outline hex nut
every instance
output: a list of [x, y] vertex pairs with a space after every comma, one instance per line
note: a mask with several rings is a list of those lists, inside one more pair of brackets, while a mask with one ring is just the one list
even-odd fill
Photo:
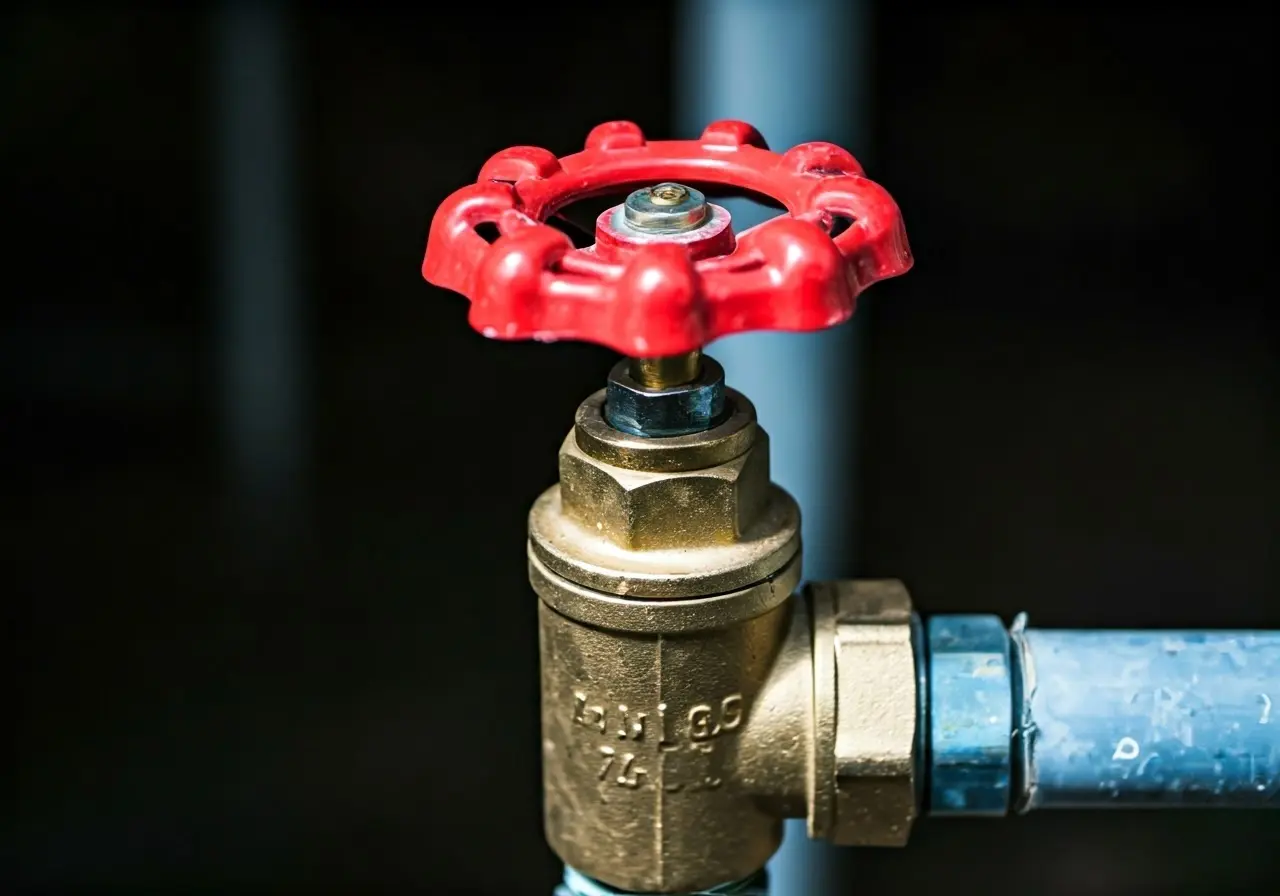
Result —
[[1004, 816], [1010, 805], [1013, 715], [1010, 636], [1002, 620], [995, 615], [946, 615], [929, 618], [927, 628], [929, 663], [929, 813], [936, 816]]
[[677, 472], [648, 472], [621, 468], [594, 458], [582, 450], [572, 432], [562, 445], [559, 462], [561, 491], [564, 512], [582, 526], [596, 532], [621, 548], [632, 550], [682, 548], [735, 543], [765, 509], [770, 497], [768, 437], [759, 429], [753, 444], [740, 456], [709, 468]]
[[[823, 764], [831, 778], [816, 782], [818, 790], [828, 789], [828, 797], [818, 792], [819, 803], [827, 814], [814, 831], [841, 846], [905, 846], [919, 806], [918, 762], [920, 757], [919, 682], [916, 649], [919, 622], [912, 611], [910, 596], [901, 582], [892, 579], [817, 583], [809, 587], [815, 615], [815, 650], [831, 650], [835, 662], [815, 665], [834, 679], [826, 688], [833, 694], [834, 720], [818, 723], [815, 742], [835, 755]], [[834, 731], [822, 732], [823, 724], [832, 726]]]
[[723, 368], [712, 358], [702, 357], [699, 376], [691, 382], [660, 390], [647, 389], [630, 374], [628, 360], [619, 361], [610, 373], [604, 413], [611, 426], [627, 434], [648, 437], [670, 437], [700, 432], [710, 429], [723, 416], [725, 405]]

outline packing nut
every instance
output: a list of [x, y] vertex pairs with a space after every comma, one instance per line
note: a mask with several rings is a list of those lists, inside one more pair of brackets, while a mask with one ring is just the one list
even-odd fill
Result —
[[704, 357], [700, 359], [698, 376], [688, 382], [660, 389], [648, 388], [632, 376], [630, 359], [620, 360], [611, 371], [608, 382], [605, 415], [610, 425], [626, 434], [649, 437], [671, 437], [706, 431], [722, 418], [725, 404], [724, 370], [714, 359]]
[[692, 599], [726, 594], [764, 583], [780, 573], [800, 550], [799, 510], [792, 498], [769, 480], [768, 436], [757, 424], [751, 403], [732, 390], [726, 390], [726, 419], [704, 432], [657, 439], [629, 435], [610, 426], [604, 417], [605, 389], [580, 404], [574, 429], [563, 442], [559, 458], [560, 482], [536, 500], [529, 517], [530, 551], [547, 569], [580, 586], [607, 594], [638, 599]]
[[701, 469], [673, 472], [652, 472], [630, 469], [596, 458], [581, 448], [576, 434], [571, 433], [562, 445], [559, 461], [563, 505], [566, 513], [587, 528], [626, 550], [650, 550], [668, 548], [691, 548], [706, 544], [734, 544], [765, 509], [773, 490], [769, 475], [767, 435], [753, 426], [754, 440], [740, 455]]

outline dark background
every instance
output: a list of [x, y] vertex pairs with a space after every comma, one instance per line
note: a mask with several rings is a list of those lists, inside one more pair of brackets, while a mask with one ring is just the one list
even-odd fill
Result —
[[[495, 150], [522, 142], [570, 153], [594, 123], [630, 117], [652, 135], [671, 135], [671, 61], [660, 57], [640, 76], [611, 76], [623, 38], [672, 29], [672, 9], [656, 4], [462, 11], [326, 5], [291, 18], [303, 318], [303, 424], [296, 484], [270, 500], [244, 494], [230, 474], [220, 420], [216, 155], [211, 10], [110, 5], [9, 10], [0, 21], [0, 181], [8, 225], [2, 340], [6, 629], [12, 634], [11, 779], [0, 820], [0, 888], [13, 892], [298, 892], [547, 894], [560, 869], [541, 839], [534, 606], [523, 577], [525, 507], [554, 477], [554, 455], [580, 398], [600, 385], [611, 355], [592, 346], [489, 343], [467, 328], [465, 300], [427, 287], [417, 273], [430, 212]], [[863, 304], [867, 332], [860, 545], [863, 573], [904, 577], [925, 612], [1030, 610], [1037, 625], [1279, 627], [1280, 359], [1273, 322], [1273, 22], [1217, 4], [1190, 11], [1034, 12], [886, 3], [876, 18], [873, 139], [856, 148], [902, 205], [919, 264], [906, 279], [877, 287]], [[1270, 893], [1280, 872], [1280, 816], [1203, 814], [1043, 815], [992, 823], [924, 822], [908, 850], [845, 855], [866, 892]]]

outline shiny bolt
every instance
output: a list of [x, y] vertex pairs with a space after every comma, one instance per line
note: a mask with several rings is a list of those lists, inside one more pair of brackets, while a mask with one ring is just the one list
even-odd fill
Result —
[[689, 198], [689, 190], [682, 185], [673, 183], [663, 183], [649, 189], [649, 200], [655, 205], [664, 207], [677, 205]]
[[673, 234], [686, 232], [697, 228], [707, 221], [710, 209], [703, 194], [697, 190], [677, 183], [665, 182], [653, 186], [634, 191], [627, 198], [623, 206], [623, 221], [631, 228], [657, 234]]

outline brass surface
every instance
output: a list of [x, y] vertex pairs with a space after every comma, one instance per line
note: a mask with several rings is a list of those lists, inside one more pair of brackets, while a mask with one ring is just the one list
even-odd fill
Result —
[[656, 472], [608, 463], [582, 450], [581, 425], [563, 441], [560, 456], [560, 482], [537, 499], [530, 515], [531, 551], [538, 561], [558, 575], [587, 588], [635, 598], [694, 598], [740, 590], [772, 577], [795, 557], [800, 550], [799, 511], [793, 499], [769, 480], [768, 435], [754, 423], [754, 414], [744, 407], [737, 432], [749, 433], [750, 440], [727, 460], [693, 470], [679, 457], [680, 450], [704, 458], [725, 444], [725, 434], [714, 430], [696, 435], [636, 441], [667, 442], [672, 464], [681, 468], [673, 472]]
[[688, 199], [690, 194], [688, 188], [676, 183], [664, 183], [649, 188], [649, 201], [658, 206], [673, 206], [681, 203]]
[[733, 389], [725, 389], [726, 419], [712, 429], [688, 435], [664, 438], [647, 438], [624, 433], [610, 426], [604, 416], [606, 390], [602, 389], [583, 402], [576, 413], [574, 435], [579, 448], [587, 455], [612, 466], [651, 472], [674, 472], [704, 468], [729, 461], [745, 452], [756, 439], [757, 426], [754, 405]]
[[[815, 714], [811, 614], [808, 601], [794, 595], [785, 607], [791, 618], [787, 631], [778, 648], [769, 676], [755, 701], [744, 729], [736, 770], [753, 796], [756, 804], [780, 818], [801, 818], [806, 816], [807, 784], [812, 763], [811, 745], [818, 722]], [[733, 823], [727, 818], [721, 823]]]
[[729, 461], [700, 469], [661, 473], [619, 468], [599, 461], [582, 451], [573, 435], [566, 437], [559, 458], [562, 510], [580, 525], [591, 528], [618, 547], [634, 551], [696, 548], [734, 544], [750, 539], [752, 527], [765, 511], [774, 493], [769, 475], [768, 438], [759, 428], [753, 445], [745, 452]]
[[799, 555], [795, 556], [780, 570], [769, 578], [743, 589], [722, 594], [688, 599], [640, 599], [604, 593], [580, 586], [555, 574], [529, 550], [529, 578], [535, 589], [551, 608], [575, 621], [610, 630], [657, 634], [684, 634], [732, 625], [773, 609], [785, 602], [799, 583], [801, 567]]
[[911, 600], [905, 587], [895, 579], [815, 583], [808, 587], [814, 618], [815, 692], [823, 692], [827, 706], [834, 702], [834, 717], [820, 711], [815, 735], [815, 791], [811, 791], [809, 825], [811, 834], [847, 846], [905, 846], [918, 809], [918, 685]]
[[737, 591], [769, 577], [791, 561], [800, 551], [798, 511], [792, 498], [774, 486], [764, 513], [743, 542], [724, 544], [712, 543], [695, 549], [633, 550], [621, 547], [591, 527], [580, 524], [563, 511], [560, 486], [555, 486], [538, 498], [530, 514], [531, 553], [549, 569], [582, 586], [604, 592], [641, 599], [682, 599]]
[[633, 379], [643, 387], [655, 391], [670, 388], [692, 382], [699, 377], [701, 362], [701, 351], [693, 351], [672, 356], [641, 358], [631, 358], [629, 365], [629, 371]]
[[829, 839], [834, 828], [836, 795], [836, 723], [838, 708], [835, 644], [836, 636], [836, 613], [831, 591], [842, 583], [810, 583], [806, 589], [805, 598], [809, 609], [812, 634], [809, 659], [812, 670], [812, 726], [808, 729], [806, 742], [809, 760], [807, 767], [805, 800], [807, 832], [813, 839]]
[[529, 575], [539, 597], [545, 820], [548, 843], [569, 866], [614, 888], [643, 893], [689, 893], [747, 877], [762, 867], [780, 844], [782, 819], [808, 816], [811, 834], [850, 844], [897, 845], [905, 841], [916, 807], [917, 684], [909, 597], [896, 581], [818, 583], [793, 596], [801, 571], [798, 509], [792, 499], [769, 481], [768, 439], [744, 398], [729, 428], [667, 440], [657, 451], [583, 429], [599, 415], [598, 395], [586, 402], [560, 452], [561, 482], [539, 497], [530, 514]]
[[781, 843], [781, 817], [753, 798], [754, 783], [739, 770], [745, 727], [764, 688], [793, 618], [786, 605], [723, 627], [670, 635], [600, 629], [571, 620], [540, 601], [545, 829], [549, 844], [566, 863], [593, 878], [628, 891], [685, 894], [748, 876], [762, 867]]

